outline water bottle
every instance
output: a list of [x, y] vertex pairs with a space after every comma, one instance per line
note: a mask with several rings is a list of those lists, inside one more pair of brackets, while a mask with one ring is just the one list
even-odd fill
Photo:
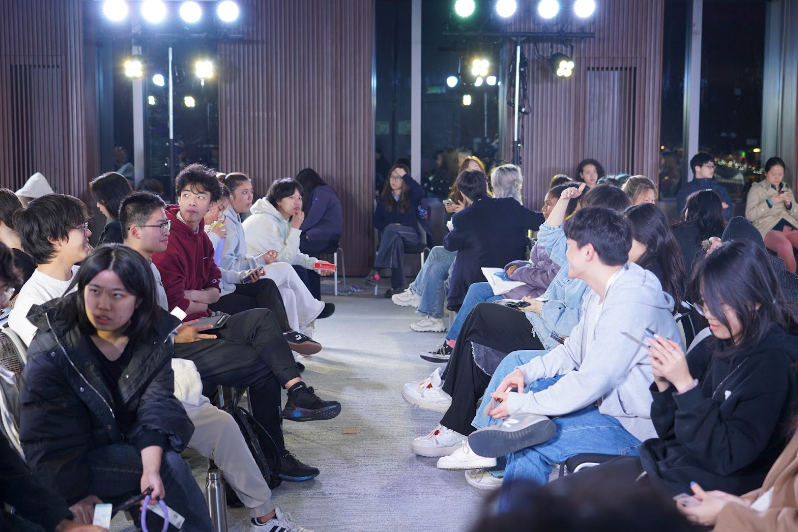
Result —
[[225, 482], [221, 471], [214, 467], [208, 470], [206, 485], [206, 497], [212, 523], [214, 527], [214, 532], [228, 532], [226, 509], [226, 503]]

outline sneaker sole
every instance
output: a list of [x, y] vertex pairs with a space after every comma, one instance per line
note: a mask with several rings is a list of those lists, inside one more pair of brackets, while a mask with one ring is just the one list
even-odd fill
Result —
[[[402, 390], [402, 396], [405, 400], [408, 403], [412, 406], [422, 409], [442, 413], [446, 413], [450, 407], [451, 403], [445, 404], [426, 403], [422, 404], [418, 402], [412, 397], [406, 394], [404, 390]], [[454, 452], [454, 449], [451, 451]]]
[[[469, 485], [481, 490], [490, 491], [495, 491], [501, 488], [501, 482], [494, 483], [486, 482], [482, 482], [472, 478], [469, 474], [469, 470], [465, 472], [465, 477]], [[499, 478], [494, 480], [500, 480]]]
[[469, 462], [464, 462], [444, 461], [442, 457], [437, 464], [437, 469], [448, 470], [461, 470], [484, 469], [495, 467], [497, 463], [495, 459], [485, 458], [478, 460], [473, 460]]
[[296, 477], [288, 476], [283, 474], [279, 474], [279, 478], [285, 481], [290, 482], [301, 482], [310, 480], [317, 477], [318, 474], [309, 475], [300, 477]]
[[289, 411], [283, 410], [282, 415], [282, 419], [298, 422], [302, 422], [333, 419], [339, 415], [341, 411], [341, 404], [321, 409], [313, 410], [300, 408], [296, 408]]
[[481, 456], [495, 458], [508, 455], [517, 451], [546, 442], [556, 434], [556, 425], [550, 419], [546, 418], [517, 430], [509, 431], [498, 429], [485, 429], [476, 431], [469, 436], [469, 444], [474, 452]]
[[417, 308], [419, 306], [418, 305], [408, 301], [409, 302], [399, 302], [397, 301], [392, 298], [392, 302], [396, 305], [402, 307], [413, 307]]
[[444, 332], [448, 329], [445, 326], [441, 328], [417, 328], [412, 325], [411, 323], [410, 327], [413, 331], [418, 332], [435, 332], [437, 333]]
[[423, 359], [430, 362], [439, 363], [447, 363], [452, 355], [446, 356], [442, 356], [436, 355], [429, 353], [423, 353], [419, 355]]
[[287, 342], [291, 349], [301, 355], [306, 356], [312, 355], [320, 352], [322, 349], [322, 345], [314, 342], [305, 342], [298, 344], [291, 342]]
[[452, 446], [431, 448], [423, 447], [417, 447], [414, 441], [411, 445], [412, 451], [419, 456], [426, 457], [438, 458], [450, 455], [460, 447], [461, 443], [459, 442]]

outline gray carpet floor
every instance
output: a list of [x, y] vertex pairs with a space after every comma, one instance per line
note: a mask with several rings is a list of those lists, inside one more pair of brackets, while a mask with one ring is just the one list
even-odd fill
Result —
[[[339, 400], [343, 406], [342, 413], [334, 420], [305, 423], [285, 422], [284, 430], [287, 446], [300, 460], [321, 470], [321, 475], [312, 481], [300, 483], [283, 483], [273, 494], [274, 502], [302, 525], [316, 532], [346, 531], [350, 532], [432, 530], [443, 532], [468, 531], [481, 511], [487, 494], [468, 485], [462, 472], [441, 471], [436, 468], [436, 459], [418, 457], [410, 451], [411, 439], [433, 430], [442, 414], [412, 407], [402, 399], [401, 390], [404, 383], [425, 378], [438, 366], [418, 357], [421, 351], [437, 346], [444, 334], [413, 332], [408, 325], [419, 318], [412, 308], [401, 308], [381, 296], [386, 287], [381, 288], [379, 298], [374, 297], [373, 290], [347, 296], [333, 297], [331, 280], [323, 283], [324, 300], [336, 303], [336, 313], [331, 318], [317, 321], [315, 338], [325, 346], [319, 354], [301, 359], [307, 369], [302, 377], [322, 398]], [[238, 532], [248, 530], [249, 514], [245, 509], [228, 509], [228, 530]], [[187, 454], [194, 472], [204, 491], [207, 460], [195, 455]], [[132, 524], [117, 515], [111, 531], [133, 531]], [[344, 434], [344, 429], [358, 429], [358, 434]]]

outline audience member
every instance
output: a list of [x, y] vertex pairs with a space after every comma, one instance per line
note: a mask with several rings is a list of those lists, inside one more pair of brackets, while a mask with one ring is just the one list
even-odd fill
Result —
[[[20, 438], [29, 466], [45, 485], [52, 486], [71, 506], [72, 513], [80, 520], [87, 523], [96, 503], [118, 503], [150, 488], [153, 499], [160, 498], [187, 519], [183, 530], [209, 531], [213, 529], [204, 497], [188, 466], [179, 453], [185, 449], [195, 429], [174, 393], [174, 377], [171, 367], [171, 333], [180, 321], [160, 310], [155, 302], [155, 283], [144, 260], [134, 251], [123, 247], [101, 248], [87, 258], [70, 283], [64, 297], [32, 308], [29, 316], [39, 331], [29, 349], [22, 379]], [[162, 519], [149, 512], [151, 530]]]
[[795, 199], [789, 184], [783, 180], [786, 168], [784, 161], [777, 157], [771, 157], [766, 163], [764, 169], [764, 178], [752, 186], [748, 193], [746, 207], [746, 218], [753, 223], [763, 236], [767, 248], [777, 253], [780, 258], [784, 260], [787, 268], [791, 272], [796, 273], [795, 251], [798, 247], [798, 220], [793, 213]]
[[[447, 147], [442, 150], [440, 163], [427, 183], [426, 194], [430, 197], [436, 197], [442, 200], [448, 197], [458, 174], [458, 170], [460, 163], [457, 150], [451, 147]], [[397, 160], [386, 176], [386, 184], [382, 191], [388, 190], [388, 180], [391, 174], [400, 162]], [[409, 164], [407, 164], [406, 174], [410, 173]]]
[[106, 218], [106, 224], [98, 241], [98, 245], [105, 243], [122, 243], [122, 230], [118, 220], [120, 207], [122, 200], [133, 192], [130, 182], [121, 174], [114, 172], [108, 172], [98, 177], [89, 183], [89, 187], [100, 211]]
[[677, 206], [680, 213], [685, 208], [687, 197], [696, 192], [702, 190], [712, 190], [716, 192], [721, 199], [724, 213], [724, 218], [728, 221], [731, 217], [733, 213], [733, 207], [731, 198], [725, 187], [713, 179], [715, 168], [715, 160], [713, 156], [704, 152], [700, 152], [693, 156], [689, 163], [694, 175], [694, 179], [682, 186], [677, 195]]
[[681, 177], [681, 173], [679, 167], [679, 163], [674, 152], [665, 150], [660, 153], [660, 163], [658, 173], [659, 177], [658, 184], [664, 196], [672, 197]]
[[145, 178], [140, 182], [136, 188], [137, 191], [144, 191], [151, 192], [160, 196], [163, 196], [164, 192], [164, 187], [162, 183], [156, 179], [152, 178]]
[[334, 190], [312, 169], [306, 168], [299, 172], [296, 178], [302, 189], [304, 220], [300, 228], [302, 232], [300, 239], [300, 251], [311, 256], [315, 256], [326, 250], [337, 247], [341, 238], [343, 222], [343, 216], [340, 202]]
[[[454, 182], [451, 187], [451, 191], [448, 197], [444, 202], [444, 208], [449, 218], [457, 212], [461, 211], [465, 207], [462, 196], [457, 188], [456, 177]], [[467, 156], [460, 166], [457, 176], [466, 170], [473, 170], [480, 171], [485, 174], [485, 168], [482, 162], [476, 156]], [[452, 263], [456, 255], [455, 253], [452, 257]]]
[[48, 194], [53, 194], [54, 192], [44, 175], [39, 172], [35, 172], [32, 176], [31, 175], [21, 189], [17, 190], [15, 194], [19, 197], [23, 206], [27, 206], [30, 201]]
[[570, 177], [564, 174], [555, 174], [551, 179], [549, 185], [550, 190], [558, 186], [568, 184], [572, 181]]
[[647, 203], [656, 204], [657, 198], [657, 192], [655, 184], [651, 180], [645, 176], [640, 175], [636, 175], [628, 178], [623, 184], [621, 188], [630, 198], [634, 206], [643, 203]]
[[593, 159], [584, 159], [578, 164], [574, 180], [585, 183], [590, 187], [596, 185], [598, 180], [606, 175], [604, 169], [599, 162]]
[[697, 255], [702, 255], [704, 251], [704, 242], [713, 237], [719, 238], [723, 232], [726, 222], [723, 216], [723, 209], [720, 197], [714, 190], [701, 190], [690, 195], [680, 216], [680, 221], [674, 225], [672, 231], [678, 243], [688, 272], [692, 270], [693, 263]]
[[[0, 188], [0, 242], [10, 249], [13, 254], [14, 260], [14, 266], [20, 271], [22, 283], [27, 282], [32, 275], [36, 268], [36, 264], [30, 256], [24, 250], [19, 236], [15, 228], [14, 217], [17, 212], [23, 208], [20, 200], [10, 189]], [[19, 284], [16, 288], [17, 290], [23, 285]]]
[[302, 188], [295, 180], [287, 178], [273, 182], [265, 198], [258, 200], [251, 208], [251, 215], [242, 224], [245, 234], [247, 248], [250, 255], [262, 255], [269, 251], [275, 251], [277, 255], [276, 260], [292, 265], [303, 282], [316, 300], [321, 300], [320, 287], [320, 275], [331, 275], [332, 271], [324, 269], [315, 269], [317, 263], [324, 266], [332, 266], [327, 262], [300, 252], [301, 225], [304, 221], [304, 213], [302, 209]]

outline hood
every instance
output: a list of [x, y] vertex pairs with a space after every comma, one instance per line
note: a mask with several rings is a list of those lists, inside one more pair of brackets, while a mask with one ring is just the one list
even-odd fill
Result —
[[251, 214], [265, 214], [269, 215], [273, 217], [277, 220], [282, 223], [287, 223], [287, 221], [273, 205], [265, 198], [261, 198], [255, 202], [252, 206], [250, 210]]
[[611, 286], [608, 293], [608, 298], [611, 298], [614, 304], [633, 303], [647, 305], [652, 307], [664, 309], [671, 313], [674, 311], [674, 301], [672, 297], [663, 291], [660, 281], [655, 274], [632, 262], [627, 262], [623, 268], [624, 272], [619, 276]]
[[222, 213], [227, 216], [227, 220], [224, 222], [229, 225], [241, 225], [241, 220], [239, 215], [231, 205]]
[[[192, 237], [197, 235], [188, 226], [177, 217], [180, 209], [178, 205], [167, 205], [166, 210], [167, 218], [172, 222], [170, 231], [181, 234], [188, 237]], [[204, 221], [200, 221], [199, 228], [200, 233], [204, 231]]]
[[22, 188], [16, 191], [17, 196], [35, 199], [48, 194], [53, 194], [54, 192], [44, 175], [39, 172], [36, 172], [28, 179]]

